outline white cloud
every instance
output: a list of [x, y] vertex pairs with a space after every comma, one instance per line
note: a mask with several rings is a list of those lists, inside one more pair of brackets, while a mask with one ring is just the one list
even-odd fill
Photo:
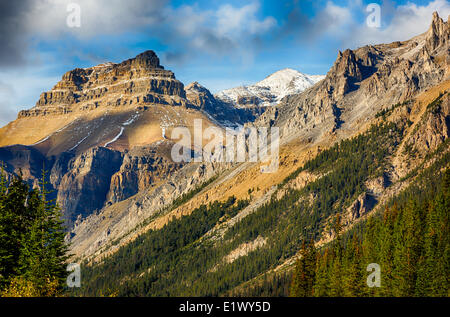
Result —
[[[59, 36], [69, 33], [81, 38], [87, 38], [98, 35], [109, 34], [117, 34], [138, 28], [142, 28], [153, 25], [161, 22], [162, 16], [162, 9], [166, 4], [167, 0], [130, 0], [125, 3], [121, 0], [40, 0], [31, 2], [31, 6], [26, 16], [26, 23], [30, 32], [48, 36]], [[79, 5], [81, 12], [81, 28], [71, 28], [67, 25], [66, 21], [69, 14], [66, 7], [71, 3]]]
[[186, 60], [185, 56], [192, 56], [201, 53], [207, 53], [218, 57], [228, 56], [245, 64], [252, 63], [255, 45], [258, 39], [277, 27], [276, 20], [272, 17], [257, 17], [261, 5], [256, 1], [243, 6], [235, 6], [228, 4], [221, 5], [215, 10], [205, 10], [196, 5], [186, 5], [176, 8], [169, 7], [164, 10], [164, 34], [163, 41], [170, 44], [171, 49], [177, 52], [167, 52], [165, 56], [169, 62], [177, 62]]
[[317, 26], [321, 26], [321, 25], [326, 27], [326, 29], [321, 31], [333, 33], [341, 32], [345, 31], [344, 27], [345, 28], [349, 26], [352, 22], [352, 14], [349, 8], [336, 5], [333, 2], [329, 1], [326, 6], [324, 10], [319, 13], [317, 21]]
[[[431, 21], [433, 12], [436, 10], [445, 21], [450, 13], [450, 2], [445, 0], [436, 0], [422, 6], [412, 3], [408, 3], [394, 8], [390, 8], [390, 12], [386, 12], [387, 8], [382, 7], [381, 15], [382, 23], [382, 28], [371, 28], [364, 24], [353, 30], [352, 34], [346, 37], [344, 43], [348, 46], [355, 47], [369, 44], [390, 43], [390, 42], [406, 40], [423, 33], [429, 28]], [[386, 14], [392, 17], [391, 21], [387, 25], [386, 18]]]
[[228, 4], [221, 6], [217, 11], [215, 15], [217, 20], [216, 27], [216, 31], [219, 35], [234, 36], [238, 36], [243, 33], [254, 34], [262, 34], [276, 25], [276, 20], [272, 17], [267, 17], [263, 20], [259, 20], [256, 15], [260, 6], [257, 1], [239, 8], [234, 7]]

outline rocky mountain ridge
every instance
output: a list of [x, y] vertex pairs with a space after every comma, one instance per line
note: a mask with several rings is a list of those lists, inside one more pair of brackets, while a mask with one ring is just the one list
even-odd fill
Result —
[[339, 130], [343, 137], [354, 131], [354, 126], [366, 122], [382, 109], [394, 104], [403, 102], [411, 98], [416, 94], [429, 88], [447, 79], [450, 74], [449, 49], [449, 22], [445, 22], [434, 12], [431, 25], [427, 32], [407, 41], [388, 44], [370, 45], [354, 50], [347, 49], [343, 52], [339, 52], [336, 61], [324, 79], [320, 82], [303, 93], [286, 97], [277, 107], [269, 108], [254, 124], [279, 126], [286, 139], [301, 136], [309, 140], [318, 140], [323, 137], [327, 137]]

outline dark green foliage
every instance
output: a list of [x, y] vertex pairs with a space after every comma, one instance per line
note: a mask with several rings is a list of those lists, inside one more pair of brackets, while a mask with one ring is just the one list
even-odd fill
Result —
[[[450, 234], [449, 229], [450, 211], [450, 172], [448, 168], [436, 190], [429, 187], [418, 195], [414, 189], [407, 191], [408, 200], [392, 205], [385, 210], [382, 217], [376, 215], [371, 217], [363, 226], [362, 233], [355, 231], [349, 233], [348, 238], [345, 242], [340, 236], [318, 256], [314, 268], [314, 272], [305, 271], [302, 258], [298, 260], [294, 273], [291, 291], [292, 296], [302, 296], [311, 294], [309, 285], [297, 283], [295, 276], [300, 274], [315, 276], [313, 294], [319, 296], [450, 296]], [[367, 275], [366, 268], [369, 263], [378, 263], [381, 268], [381, 288], [370, 288], [365, 284]], [[415, 195], [410, 194], [415, 191]]]
[[270, 275], [265, 273], [262, 280], [248, 285], [244, 285], [241, 289], [230, 292], [229, 296], [246, 297], [287, 297], [290, 292], [290, 287], [292, 279], [292, 272], [283, 272]]
[[[46, 175], [44, 171], [39, 190], [30, 190], [29, 186], [23, 181], [20, 175], [14, 178], [8, 185], [2, 169], [0, 188], [0, 289], [3, 290], [7, 288], [13, 279], [20, 278], [32, 284], [36, 294], [47, 295], [55, 295], [47, 292], [50, 283], [52, 283], [51, 292], [61, 290], [66, 275], [64, 262], [66, 258], [67, 247], [64, 242], [64, 233], [58, 207], [53, 202], [47, 200], [46, 181]], [[55, 282], [57, 286], [54, 290]]]
[[291, 287], [290, 291], [290, 295], [296, 297], [309, 297], [313, 295], [313, 288], [315, 279], [316, 269], [317, 253], [312, 241], [307, 247], [305, 243], [303, 243], [300, 253], [300, 257], [297, 262], [293, 275]]
[[[248, 205], [248, 201], [236, 201], [235, 197], [230, 197], [226, 202], [222, 203], [217, 202], [211, 203], [207, 206], [203, 205], [196, 209], [189, 215], [171, 221], [161, 229], [145, 233], [126, 246], [121, 248], [113, 257], [106, 259], [102, 265], [85, 270], [84, 277], [88, 284], [83, 287], [83, 291], [90, 295], [98, 295], [100, 291], [106, 289], [117, 290], [119, 295], [150, 296], [163, 296], [183, 293], [192, 295], [203, 294], [204, 290], [193, 287], [189, 284], [207, 273], [217, 259], [216, 251], [199, 243], [201, 237], [226, 217], [232, 217], [240, 210]], [[118, 286], [117, 278], [121, 278], [121, 282]], [[216, 283], [217, 287], [221, 289], [221, 285]], [[136, 278], [141, 274], [140, 278]]]

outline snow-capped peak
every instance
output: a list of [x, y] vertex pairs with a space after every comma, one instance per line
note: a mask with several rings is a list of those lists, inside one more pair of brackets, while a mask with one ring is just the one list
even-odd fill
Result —
[[269, 106], [277, 103], [285, 96], [299, 93], [305, 90], [324, 78], [326, 76], [318, 75], [307, 75], [293, 69], [285, 68], [274, 73], [253, 85], [237, 87], [219, 92], [215, 97], [225, 101], [230, 102], [239, 107], [245, 107], [249, 105], [254, 105], [254, 101], [260, 106]]

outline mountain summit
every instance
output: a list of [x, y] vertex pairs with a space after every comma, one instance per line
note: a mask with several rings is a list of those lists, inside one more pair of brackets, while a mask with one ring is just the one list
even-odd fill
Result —
[[325, 77], [321, 75], [307, 75], [293, 69], [285, 68], [274, 73], [262, 80], [252, 85], [237, 87], [221, 91], [215, 95], [216, 98], [233, 104], [239, 108], [245, 108], [258, 106], [263, 107], [274, 105], [281, 101], [281, 99], [286, 96], [300, 93], [312, 86]]

